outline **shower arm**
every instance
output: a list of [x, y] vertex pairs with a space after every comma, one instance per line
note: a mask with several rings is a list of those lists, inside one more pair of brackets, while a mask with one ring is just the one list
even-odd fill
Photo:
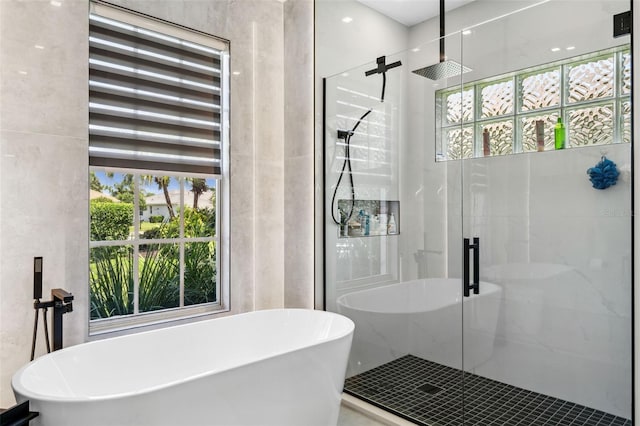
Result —
[[447, 59], [445, 52], [445, 0], [440, 0], [440, 32], [439, 45], [440, 49], [439, 56], [439, 61], [436, 63], [413, 71], [411, 72], [434, 81], [444, 78], [449, 78], [457, 76], [467, 72], [472, 71], [471, 68], [462, 65], [453, 60]]
[[386, 72], [391, 69], [402, 65], [401, 61], [397, 61], [390, 64], [386, 64], [386, 56], [382, 56], [377, 58], [376, 62], [378, 67], [372, 69], [365, 72], [365, 76], [369, 76], [375, 74], [382, 74], [383, 81], [382, 82], [382, 89], [380, 99], [381, 104], [384, 102], [386, 83]]
[[439, 5], [439, 18], [440, 32], [439, 47], [440, 51], [439, 54], [440, 58], [440, 62], [444, 62], [446, 60], [445, 49], [445, 0], [440, 0]]

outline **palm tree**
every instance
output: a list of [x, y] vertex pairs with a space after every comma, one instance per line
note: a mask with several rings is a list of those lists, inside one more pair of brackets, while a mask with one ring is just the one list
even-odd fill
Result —
[[[122, 180], [122, 181], [114, 183], [109, 189], [112, 196], [123, 202], [127, 203], [134, 204], [134, 174], [124, 174]], [[138, 199], [140, 212], [146, 208], [146, 193], [140, 188]], [[107, 172], [106, 176], [110, 178], [114, 177], [114, 172]]]
[[168, 189], [171, 178], [168, 176], [154, 176], [153, 179], [156, 184], [157, 184], [159, 189], [162, 189], [165, 199], [170, 218], [173, 219], [175, 218], [175, 214], [170, 197]]
[[90, 189], [93, 190], [100, 192], [105, 188], [102, 184], [100, 180], [97, 176], [92, 170], [90, 173]]
[[168, 188], [171, 180], [171, 176], [160, 176], [142, 175], [142, 179], [147, 182], [151, 182], [152, 181], [158, 185], [158, 189], [162, 189], [169, 214], [171, 220], [175, 218], [175, 212], [174, 212]]
[[198, 209], [198, 200], [201, 194], [205, 192], [209, 189], [205, 180], [201, 178], [189, 178], [187, 179], [191, 184], [191, 190], [194, 194], [193, 203], [193, 210]]

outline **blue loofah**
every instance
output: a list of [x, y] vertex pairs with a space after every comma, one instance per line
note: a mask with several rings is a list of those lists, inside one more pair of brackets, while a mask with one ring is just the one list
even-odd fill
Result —
[[587, 170], [587, 174], [590, 176], [590, 180], [593, 188], [600, 189], [605, 189], [616, 184], [619, 174], [615, 163], [603, 156], [600, 162]]

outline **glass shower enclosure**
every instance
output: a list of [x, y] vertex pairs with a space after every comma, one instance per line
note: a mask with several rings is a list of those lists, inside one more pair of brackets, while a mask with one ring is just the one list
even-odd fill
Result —
[[[344, 391], [420, 425], [584, 425], [632, 425], [631, 51], [629, 35], [612, 36], [612, 16], [630, 10], [629, 0], [579, 2], [553, 0], [532, 4], [445, 37], [447, 75], [432, 73], [439, 62], [439, 40], [434, 40], [324, 79], [325, 309], [349, 316], [357, 324]], [[564, 146], [555, 143], [564, 135]]]

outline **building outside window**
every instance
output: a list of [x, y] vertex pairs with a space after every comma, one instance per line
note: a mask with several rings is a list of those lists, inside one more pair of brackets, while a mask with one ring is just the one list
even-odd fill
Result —
[[90, 219], [90, 330], [92, 334], [162, 321], [206, 314], [228, 309], [228, 249], [223, 246], [228, 226], [228, 41], [101, 3], [92, 3], [90, 17], [89, 95]]

